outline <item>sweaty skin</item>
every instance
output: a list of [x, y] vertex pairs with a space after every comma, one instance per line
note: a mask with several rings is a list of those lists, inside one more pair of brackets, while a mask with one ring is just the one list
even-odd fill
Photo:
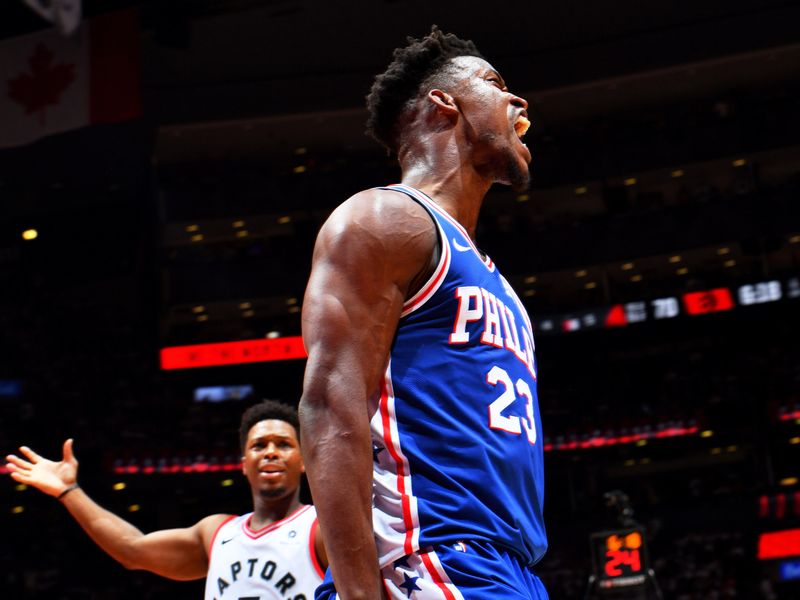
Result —
[[[320, 231], [313, 255], [312, 269], [303, 305], [303, 335], [308, 354], [300, 416], [305, 461], [339, 597], [343, 600], [378, 599], [383, 594], [371, 518], [373, 460], [369, 423], [369, 400], [377, 395], [379, 383], [386, 366], [404, 302], [418, 290], [430, 274], [438, 252], [436, 229], [425, 209], [395, 191], [369, 190], [356, 194], [336, 209]], [[482, 59], [464, 56], [453, 59], [459, 80], [447, 90], [432, 89], [421, 95], [401, 128], [398, 150], [403, 182], [428, 194], [473, 236], [484, 195], [494, 182], [526, 186], [531, 155], [515, 131], [517, 121], [526, 116], [527, 102], [509, 92], [498, 72]]]

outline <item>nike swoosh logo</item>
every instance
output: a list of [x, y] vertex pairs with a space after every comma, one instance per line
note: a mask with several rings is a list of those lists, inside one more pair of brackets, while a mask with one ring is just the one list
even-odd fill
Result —
[[223, 545], [233, 540], [235, 538], [229, 538], [231, 539], [223, 540], [221, 541], [221, 545]]
[[470, 251], [472, 247], [468, 246], [465, 246], [459, 243], [455, 237], [453, 237], [452, 240], [454, 246], [459, 252], [463, 252]]

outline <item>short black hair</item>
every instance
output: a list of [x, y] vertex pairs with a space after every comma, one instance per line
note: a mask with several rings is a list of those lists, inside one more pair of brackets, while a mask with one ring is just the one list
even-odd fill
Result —
[[244, 451], [250, 429], [256, 424], [265, 420], [278, 420], [283, 421], [293, 426], [297, 434], [299, 442], [299, 431], [300, 433], [298, 414], [295, 408], [286, 404], [273, 400], [266, 399], [250, 407], [242, 414], [239, 432], [240, 444], [240, 449]]
[[396, 129], [399, 117], [408, 106], [409, 102], [417, 97], [423, 84], [442, 72], [451, 59], [461, 56], [483, 57], [471, 40], [464, 40], [451, 33], [445, 34], [434, 24], [429, 34], [422, 39], [407, 38], [409, 45], [394, 50], [392, 62], [384, 72], [377, 76], [366, 99], [369, 116], [367, 123], [367, 133], [391, 151], [396, 151]]

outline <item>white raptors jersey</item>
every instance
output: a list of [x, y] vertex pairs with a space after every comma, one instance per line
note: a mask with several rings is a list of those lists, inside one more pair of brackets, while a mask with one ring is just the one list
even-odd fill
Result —
[[314, 507], [305, 505], [292, 514], [257, 531], [252, 530], [249, 526], [252, 513], [228, 519], [217, 530], [210, 546], [209, 568], [206, 581], [205, 600], [238, 600], [244, 598], [248, 600], [313, 600], [316, 588], [322, 582], [323, 572], [317, 561], [314, 545], [314, 536], [317, 519]]

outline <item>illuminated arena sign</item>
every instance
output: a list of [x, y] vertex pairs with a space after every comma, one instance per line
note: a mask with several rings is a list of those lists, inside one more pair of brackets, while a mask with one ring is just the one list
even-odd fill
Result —
[[786, 558], [800, 558], [800, 529], [789, 529], [779, 531], [764, 533], [760, 535], [758, 543], [758, 558], [761, 560], [766, 560]]
[[300, 336], [271, 339], [264, 339], [170, 347], [161, 349], [161, 370], [170, 370], [229, 365], [305, 358], [307, 355]]

